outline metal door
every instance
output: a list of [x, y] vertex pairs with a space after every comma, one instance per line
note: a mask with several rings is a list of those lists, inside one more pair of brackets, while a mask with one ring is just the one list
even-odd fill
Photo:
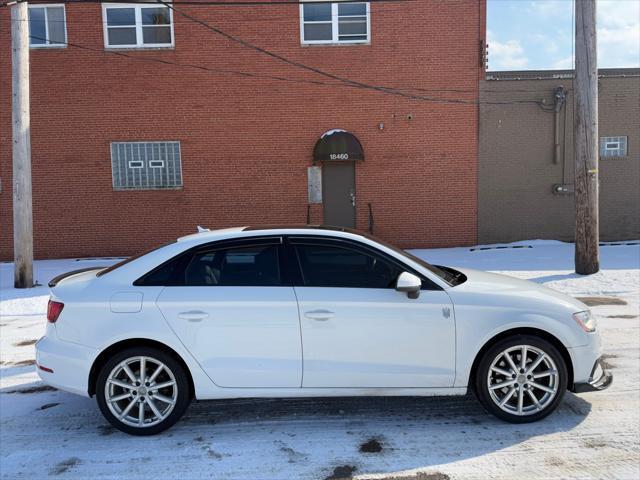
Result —
[[355, 162], [336, 162], [334, 163], [326, 161], [323, 166], [323, 196], [324, 224], [329, 225], [351, 228], [355, 228]]

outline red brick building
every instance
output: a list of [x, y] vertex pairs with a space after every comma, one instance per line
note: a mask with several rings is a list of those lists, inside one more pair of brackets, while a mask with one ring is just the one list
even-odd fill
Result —
[[[33, 181], [34, 248], [36, 258], [130, 254], [195, 230], [196, 224], [214, 228], [251, 224], [340, 223], [373, 233], [404, 247], [432, 247], [476, 243], [477, 195], [478, 91], [483, 72], [486, 0], [419, 0], [410, 2], [328, 3], [310, 1], [302, 6], [283, 0], [281, 5], [199, 5], [175, 0], [175, 11], [149, 4], [77, 3], [31, 4], [31, 138]], [[10, 8], [0, 8], [0, 259], [12, 258], [11, 61]], [[361, 145], [363, 159], [355, 152], [340, 152], [341, 140]], [[348, 131], [326, 136], [314, 161], [314, 149], [323, 133], [334, 130]], [[327, 72], [342, 79], [326, 77], [301, 65]]]

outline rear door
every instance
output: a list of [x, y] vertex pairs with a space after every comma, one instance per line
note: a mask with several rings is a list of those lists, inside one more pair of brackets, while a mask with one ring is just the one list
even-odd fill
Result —
[[323, 206], [324, 224], [351, 228], [355, 228], [355, 162], [351, 161], [340, 161], [332, 162], [328, 161], [323, 164], [322, 170]]
[[294, 291], [286, 273], [282, 238], [250, 239], [200, 248], [179, 260], [158, 300], [158, 306], [173, 330], [216, 384], [222, 387], [300, 387], [302, 376], [302, 357], [298, 309]]
[[356, 243], [335, 239], [298, 237], [288, 239], [291, 255], [298, 259], [301, 275], [295, 282], [301, 321], [304, 358], [303, 388], [386, 388], [449, 387], [453, 385], [455, 373], [455, 325], [451, 301], [446, 293], [426, 279], [418, 299], [410, 299], [406, 293], [395, 291], [395, 283], [400, 273], [412, 269], [376, 250]]

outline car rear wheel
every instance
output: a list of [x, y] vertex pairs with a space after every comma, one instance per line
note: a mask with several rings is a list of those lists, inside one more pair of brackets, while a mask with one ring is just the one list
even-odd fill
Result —
[[96, 394], [99, 407], [104, 416], [113, 426], [127, 433], [137, 435], [152, 435], [160, 432], [175, 424], [184, 413], [190, 402], [189, 382], [183, 367], [170, 355], [158, 349], [145, 347], [127, 349], [118, 353], [106, 362], [98, 375]]
[[567, 388], [568, 375], [565, 361], [554, 345], [542, 338], [531, 335], [518, 335], [500, 341], [487, 350], [480, 361], [475, 380], [475, 391], [482, 404], [492, 413], [500, 418], [513, 423], [528, 423], [544, 418], [558, 406]]

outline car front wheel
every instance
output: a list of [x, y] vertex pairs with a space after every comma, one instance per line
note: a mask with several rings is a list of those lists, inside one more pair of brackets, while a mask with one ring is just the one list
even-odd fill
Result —
[[530, 335], [517, 335], [498, 342], [485, 352], [476, 371], [475, 390], [480, 401], [491, 413], [504, 420], [515, 423], [524, 423], [536, 421], [549, 415], [559, 404], [567, 388], [568, 375], [565, 361], [555, 346], [542, 338]]
[[102, 367], [97, 380], [96, 396], [99, 407], [106, 419], [115, 427], [127, 433], [137, 435], [151, 435], [161, 432], [176, 423], [186, 410], [190, 401], [189, 383], [183, 367], [171, 355], [154, 348], [142, 347], [127, 349], [116, 354]]

